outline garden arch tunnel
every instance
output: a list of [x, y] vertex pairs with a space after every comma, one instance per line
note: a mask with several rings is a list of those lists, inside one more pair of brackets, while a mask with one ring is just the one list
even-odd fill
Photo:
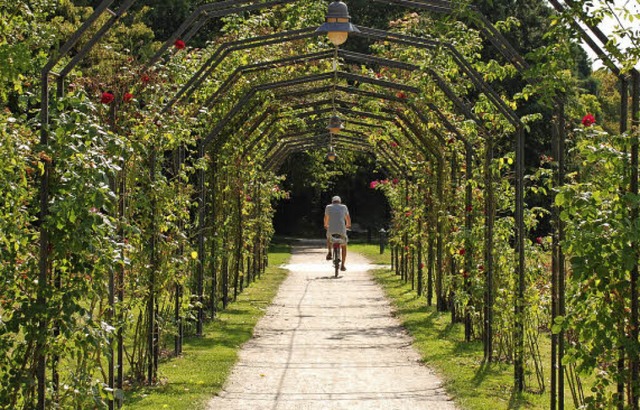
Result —
[[[385, 82], [380, 82], [382, 81], [378, 82], [378, 84], [382, 85], [386, 85]], [[349, 76], [348, 74], [344, 74], [345, 76]], [[210, 134], [208, 135], [213, 135], [213, 132]], [[362, 78], [360, 79], [365, 79], [363, 78]], [[211, 138], [209, 137], [208, 137], [206, 138]], [[149, 333], [154, 333], [152, 332], [151, 332]], [[375, 80], [374, 83], [376, 82]]]
[[[286, 1], [275, 1], [242, 6], [252, 2], [246, 1], [229, 1], [207, 5], [200, 7], [163, 46], [147, 65], [150, 67], [161, 58], [170, 45], [191, 27], [189, 32], [182, 37], [186, 39], [190, 38], [211, 18], [244, 11], [256, 10], [267, 7], [296, 3], [292, 0]], [[466, 63], [464, 59], [460, 60], [454, 48], [450, 49], [460, 68], [469, 76], [469, 80], [482, 90], [498, 110], [516, 129], [518, 147], [516, 151], [517, 179], [519, 185], [516, 190], [519, 197], [517, 201], [516, 219], [521, 223], [523, 219], [523, 197], [522, 188], [523, 168], [522, 159], [524, 144], [524, 136], [518, 116], [514, 114], [479, 76]], [[419, 142], [412, 144], [423, 151], [426, 157], [437, 157], [437, 150], [442, 148], [445, 139], [435, 128], [428, 131], [421, 130], [407, 118], [400, 118], [401, 114], [396, 113], [395, 125], [406, 136], [413, 134], [417, 137]], [[94, 36], [68, 64], [59, 74], [58, 79], [58, 95], [61, 96], [65, 77], [80, 60], [124, 13], [133, 4], [134, 0], [129, 0], [122, 4], [119, 9], [102, 29], [97, 32]], [[380, 40], [393, 41], [406, 46], [439, 47], [445, 44], [422, 39], [409, 37], [387, 32], [359, 27], [363, 36]], [[447, 86], [447, 82], [443, 79], [433, 70], [427, 69], [426, 72], [454, 105], [456, 109], [462, 112], [466, 118], [475, 121], [480, 129], [487, 136], [491, 136], [490, 132], [482, 129], [482, 121], [474, 115], [466, 104]], [[217, 63], [204, 70], [204, 65], [188, 82], [159, 114], [161, 115], [169, 112], [174, 104], [191, 96], [198, 86], [213, 70]], [[244, 106], [238, 105], [232, 109], [222, 121], [218, 122], [203, 140], [200, 152], [204, 154], [205, 145], [209, 143], [224, 144], [224, 139], [218, 139], [219, 134], [223, 137], [223, 127], [238, 115]], [[43, 80], [42, 141], [44, 145], [48, 144], [47, 126], [48, 118], [48, 84], [50, 71], [54, 68], [58, 60], [52, 60], [43, 71]], [[486, 23], [486, 19], [480, 18], [485, 34], [489, 33], [488, 37], [498, 45], [501, 51], [515, 64], [524, 68], [527, 64], [514, 53], [512, 49], [506, 46], [503, 40], [491, 30], [491, 25]], [[61, 48], [61, 56], [67, 54], [80, 37], [102, 13], [107, 10], [112, 1], [106, 0], [97, 7], [94, 13], [68, 43]], [[313, 80], [332, 80], [332, 74], [345, 79], [357, 80], [370, 83], [376, 86], [402, 88], [400, 84], [386, 82], [346, 73], [338, 72], [320, 75]], [[45, 287], [49, 276], [49, 257], [47, 248], [48, 232], [43, 228], [41, 244], [40, 275], [41, 286]], [[395, 3], [450, 13], [453, 9], [450, 3], [443, 1], [409, 2], [404, 1], [380, 1], [380, 3]], [[432, 103], [428, 103], [428, 107], [435, 116], [436, 122], [448, 132], [459, 138], [464, 138], [463, 133], [447, 119], [446, 115]], [[309, 30], [301, 30], [283, 35], [273, 35], [265, 41], [275, 45], [281, 38], [285, 41], [315, 36], [310, 34]], [[46, 216], [48, 207], [48, 180], [51, 170], [50, 165], [45, 164], [45, 173], [43, 179], [41, 201], [42, 216]], [[38, 383], [39, 407], [44, 405], [45, 395], [43, 390], [46, 376], [44, 369], [44, 352], [39, 359]], [[518, 225], [517, 230], [520, 273], [524, 268], [524, 225]], [[273, 160], [271, 164], [276, 164], [280, 156], [285, 156], [297, 149], [305, 146], [301, 141], [299, 146], [294, 142], [287, 140], [284, 150], [280, 152], [276, 152], [271, 156]], [[238, 41], [228, 49], [216, 52], [223, 60], [234, 46], [240, 51], [243, 42], [252, 47], [258, 47], [262, 46], [254, 39]], [[523, 388], [522, 381], [522, 369], [523, 363], [517, 357], [516, 364], [516, 384], [519, 389]], [[234, 77], [240, 72], [249, 72], [254, 68], [258, 69], [259, 64], [245, 66], [238, 72], [238, 68], [229, 78], [229, 88], [234, 81]], [[415, 116], [419, 118], [421, 124], [425, 125], [425, 119], [416, 107], [410, 108], [411, 102], [395, 101], [405, 104]], [[420, 136], [422, 132], [435, 137], [435, 148], [428, 142], [421, 140]], [[215, 103], [217, 94], [224, 91], [225, 86], [217, 90], [206, 102], [205, 106]], [[355, 54], [339, 50], [340, 57], [364, 58]], [[261, 115], [251, 127], [252, 132], [260, 128], [263, 121]], [[297, 79], [284, 83], [288, 86], [300, 86], [305, 80]], [[335, 88], [339, 91], [349, 95], [357, 91], [346, 87]], [[39, 302], [46, 304], [44, 288], [38, 295]], [[403, 63], [386, 60], [386, 64], [395, 64], [399, 69], [401, 64], [406, 68], [410, 66]], [[248, 102], [253, 96], [250, 92], [243, 95], [241, 101]], [[267, 90], [266, 85], [262, 84], [254, 88], [258, 91]], [[265, 119], [272, 115], [269, 103], [267, 109]], [[472, 146], [465, 142], [469, 159]], [[234, 127], [241, 127], [246, 121], [241, 119]], [[387, 164], [393, 164], [393, 157], [384, 159]], [[200, 201], [202, 213], [204, 213], [204, 197]], [[154, 331], [150, 330], [150, 343], [154, 343], [153, 337]], [[154, 359], [149, 359], [150, 369], [154, 367]], [[467, 162], [467, 173], [471, 170], [471, 162]], [[292, 57], [290, 61], [293, 62], [302, 57]], [[327, 57], [330, 52], [318, 53]], [[200, 184], [204, 188], [204, 174]], [[444, 172], [444, 168], [439, 168], [440, 175]], [[367, 127], [367, 124], [357, 124], [362, 127]], [[486, 156], [485, 162], [490, 161], [490, 157]], [[204, 264], [200, 262], [199, 269], [203, 268]], [[276, 138], [277, 133], [268, 138]], [[484, 140], [490, 143], [491, 137]], [[43, 329], [48, 325], [42, 322]], [[149, 319], [153, 323], [153, 314]], [[414, 92], [419, 90], [405, 89]], [[276, 62], [263, 63], [269, 65]], [[199, 290], [200, 297], [203, 290]], [[39, 351], [43, 351], [42, 344]], [[276, 119], [272, 124], [278, 123]], [[199, 253], [204, 256], [204, 251]], [[408, 127], [411, 132], [406, 131]], [[154, 351], [155, 347], [149, 350]]]

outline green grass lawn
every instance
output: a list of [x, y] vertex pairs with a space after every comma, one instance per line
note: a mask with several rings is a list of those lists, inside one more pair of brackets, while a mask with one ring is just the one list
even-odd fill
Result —
[[184, 340], [183, 355], [160, 363], [159, 368], [159, 376], [162, 382], [159, 386], [137, 389], [127, 394], [124, 409], [154, 409], [189, 410], [204, 408], [207, 401], [220, 391], [232, 367], [237, 360], [239, 347], [251, 338], [255, 324], [264, 315], [266, 307], [270, 304], [281, 283], [287, 275], [287, 271], [278, 267], [290, 258], [290, 247], [286, 245], [273, 246], [269, 256], [269, 267], [258, 281], [245, 289], [236, 302], [231, 303], [225, 311], [219, 313], [218, 317], [205, 325], [203, 337], [191, 337]]
[[[443, 380], [447, 391], [461, 408], [471, 410], [492, 409], [549, 409], [549, 380], [550, 344], [549, 337], [541, 336], [540, 345], [546, 380], [546, 393], [538, 394], [533, 393], [513, 394], [513, 366], [509, 364], [483, 364], [483, 347], [481, 341], [464, 343], [464, 329], [462, 324], [451, 324], [450, 314], [437, 312], [434, 307], [428, 307], [424, 297], [417, 298], [416, 291], [412, 291], [410, 283], [405, 285], [396, 274], [385, 267], [374, 272], [375, 279], [381, 284], [392, 303], [399, 319], [415, 340], [414, 346], [420, 353], [424, 362], [434, 369]], [[390, 265], [390, 253], [387, 249], [384, 255], [379, 255], [379, 245], [354, 244], [349, 250], [361, 253], [374, 263]], [[574, 408], [568, 391], [565, 397], [565, 409]]]

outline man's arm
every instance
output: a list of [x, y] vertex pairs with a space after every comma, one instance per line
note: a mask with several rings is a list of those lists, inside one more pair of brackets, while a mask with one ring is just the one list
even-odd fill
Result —
[[329, 229], [328, 228], [329, 217], [325, 212], [324, 218], [324, 222], [323, 222], [325, 230]]
[[352, 228], [351, 227], [351, 219], [349, 214], [348, 213], [345, 215], [346, 227], [348, 229]]

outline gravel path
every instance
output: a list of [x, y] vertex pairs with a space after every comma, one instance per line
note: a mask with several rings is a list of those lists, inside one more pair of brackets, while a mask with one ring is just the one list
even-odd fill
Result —
[[379, 287], [367, 271], [372, 267], [361, 255], [350, 253], [347, 258], [347, 270], [334, 279], [331, 263], [324, 260], [326, 250], [320, 247], [320, 242], [307, 242], [296, 247], [288, 267], [292, 272], [282, 285], [273, 303], [255, 329], [255, 336], [241, 348], [240, 358], [222, 392], [208, 403], [208, 410], [248, 410], [407, 409], [456, 409], [441, 387], [439, 379], [426, 367], [419, 363], [419, 356], [410, 346], [411, 340], [392, 315], [390, 306]]

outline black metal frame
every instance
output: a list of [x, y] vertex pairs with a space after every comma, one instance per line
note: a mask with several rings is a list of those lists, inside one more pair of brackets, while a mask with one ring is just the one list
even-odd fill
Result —
[[[453, 101], [456, 107], [468, 117], [473, 119], [477, 123], [481, 123], [462, 101], [456, 97], [452, 90], [449, 89], [445, 81], [440, 78], [437, 74], [431, 70], [428, 70], [429, 73], [435, 80], [451, 101]], [[487, 301], [492, 301], [492, 284], [491, 286], [492, 273], [488, 271], [487, 276], [488, 280], [487, 287]], [[367, 30], [363, 30], [366, 35], [370, 36], [374, 35], [379, 38], [381, 37], [389, 41], [389, 39], [381, 35], [380, 31], [375, 31], [372, 33]], [[519, 290], [522, 289], [522, 294], [524, 290], [524, 275], [519, 275]], [[488, 346], [485, 350], [485, 352], [490, 352], [486, 355], [490, 361], [491, 357], [492, 347]], [[401, 36], [400, 41], [404, 43], [411, 39], [411, 37], [405, 36]], [[491, 324], [490, 321], [487, 321], [487, 327], [486, 332], [489, 336], [491, 332], [490, 328]], [[522, 272], [524, 268], [521, 264], [524, 263], [524, 258], [519, 258], [519, 265]], [[487, 337], [485, 340], [485, 344], [491, 343], [492, 341], [491, 337]], [[516, 371], [516, 373], [523, 376], [523, 370], [520, 365], [519, 371]], [[478, 75], [472, 76], [472, 80], [474, 77], [476, 82], [481, 80]], [[492, 267], [492, 262], [487, 260], [486, 267]], [[492, 226], [486, 230], [490, 236], [492, 233]], [[499, 101], [502, 103], [498, 96], [494, 94], [494, 100]], [[492, 239], [488, 239], [485, 243], [490, 244], [493, 243]], [[467, 67], [465, 71], [473, 72], [473, 69]], [[430, 46], [434, 46], [440, 43], [436, 42], [432, 42]], [[524, 235], [519, 235], [520, 239], [524, 240]], [[486, 223], [492, 223], [492, 219], [489, 219]], [[486, 257], [493, 257], [488, 252]], [[442, 119], [444, 116], [440, 113], [439, 117]], [[522, 209], [524, 205], [522, 200], [522, 206], [518, 208]], [[454, 128], [449, 124], [448, 128]], [[508, 109], [508, 107], [503, 107], [503, 109]], [[523, 171], [518, 174], [523, 175]], [[442, 303], [440, 308], [444, 308]], [[522, 361], [517, 361], [518, 365]], [[520, 232], [523, 232], [523, 226]], [[519, 198], [523, 198], [522, 194]], [[525, 142], [521, 141], [522, 145]], [[493, 312], [489, 311], [490, 315]], [[522, 150], [518, 151], [522, 153]], [[431, 106], [433, 108], [432, 103]]]
[[[65, 77], [80, 60], [127, 10], [135, 0], [126, 0], [115, 13], [107, 9], [114, 0], [105, 0], [97, 7], [92, 15], [65, 45], [61, 48], [59, 57], [48, 62], [42, 72], [42, 79], [41, 144], [46, 147], [48, 143], [49, 76], [53, 74], [52, 70], [59, 60], [68, 53], [77, 42], [82, 34], [107, 10], [113, 15], [108, 23], [99, 30], [79, 53], [74, 56], [58, 77], [58, 97], [62, 96]], [[205, 23], [212, 18], [244, 11], [248, 11], [295, 2], [295, 0], [285, 0], [255, 3], [249, 0], [232, 0], [200, 6], [164, 44], [148, 64], [148, 69], [158, 61], [174, 41], [182, 35], [185, 40], [191, 39]], [[516, 128], [516, 142], [517, 204], [516, 218], [518, 223], [519, 278], [524, 279], [524, 257], [523, 196], [522, 192], [524, 135], [517, 115], [502, 105], [502, 101], [472, 69], [464, 72], [494, 103], [498, 109]], [[493, 26], [475, 7], [470, 7], [470, 13], [473, 22], [480, 23], [481, 30], [509, 61], [521, 70], [528, 68], [527, 64]], [[44, 292], [49, 274], [48, 232], [41, 226], [40, 263], [38, 302], [45, 304]], [[424, 1], [388, 0], [373, 0], [377, 2], [393, 4], [450, 14], [456, 11], [451, 2], [439, 0]], [[361, 35], [389, 39], [389, 35], [403, 44], [420, 47], [436, 46], [431, 42], [426, 40], [412, 42], [405, 36], [370, 29], [366, 29]], [[44, 345], [38, 345], [38, 408], [44, 408], [45, 365]], [[48, 211], [48, 182], [51, 169], [50, 164], [45, 164], [45, 172], [42, 178], [40, 194], [41, 218], [46, 218]], [[482, 127], [481, 122], [470, 113], [467, 107], [443, 87], [444, 81], [438, 77], [436, 73], [429, 73], [453, 102], [459, 110]], [[262, 37], [275, 44], [279, 38], [290, 37], [288, 41], [316, 36], [306, 29], [293, 34], [285, 33]], [[633, 84], [632, 123], [638, 125], [638, 74], [635, 70], [631, 76]], [[191, 77], [197, 79], [187, 84], [167, 106], [163, 113], [185, 95], [189, 96], [192, 91], [187, 90], [203, 77]], [[632, 192], [637, 192], [637, 143], [632, 150], [635, 187], [630, 188]], [[215, 52], [224, 55], [240, 44], [259, 46], [247, 40], [227, 43], [228, 51]], [[437, 42], [437, 46], [448, 47], [456, 60], [460, 57], [452, 46]], [[516, 363], [516, 388], [522, 389], [523, 385], [517, 383], [522, 376]], [[637, 266], [631, 278], [637, 295]], [[444, 117], [440, 111], [430, 107], [442, 121]], [[444, 122], [445, 128], [454, 133], [455, 127]], [[41, 321], [40, 328], [44, 332], [47, 326], [47, 322]], [[463, 59], [460, 63], [463, 70], [469, 69]], [[637, 300], [633, 309], [637, 323]], [[603, 34], [595, 30], [596, 35], [602, 40]], [[636, 366], [634, 373], [636, 381], [638, 370]], [[487, 143], [491, 143], [491, 138], [484, 138]], [[485, 352], [485, 357], [490, 357], [490, 352]], [[490, 160], [488, 155], [485, 159], [485, 164]], [[522, 280], [518, 292], [522, 291]], [[563, 180], [560, 173], [559, 184]], [[487, 260], [491, 261], [491, 256], [486, 256]], [[556, 7], [557, 1], [551, 0]], [[238, 7], [244, 4], [250, 4], [244, 7]], [[206, 74], [203, 70], [198, 75]], [[637, 246], [633, 247], [637, 254]], [[209, 142], [209, 137], [203, 142]], [[563, 155], [560, 150], [559, 158]], [[623, 105], [623, 112], [627, 112]], [[490, 264], [486, 267], [490, 270]]]

